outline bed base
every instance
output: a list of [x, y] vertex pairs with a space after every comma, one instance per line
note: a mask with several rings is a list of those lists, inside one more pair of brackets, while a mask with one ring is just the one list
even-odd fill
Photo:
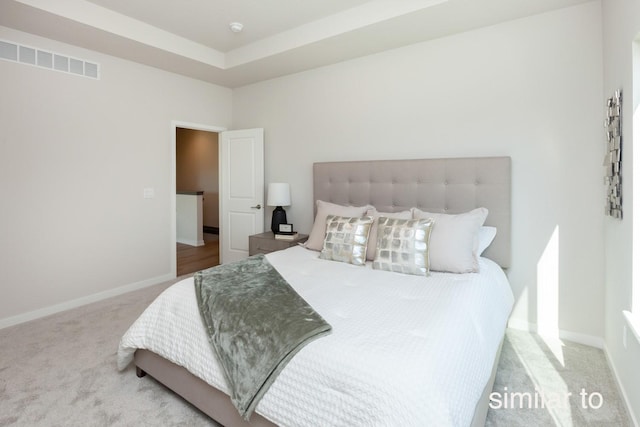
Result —
[[148, 374], [162, 384], [173, 391], [214, 420], [226, 427], [276, 427], [276, 425], [259, 414], [254, 412], [249, 422], [245, 421], [240, 415], [227, 394], [213, 387], [184, 368], [175, 364], [148, 350], [139, 349], [135, 351], [134, 361], [138, 378]]
[[[163, 385], [170, 389], [217, 422], [226, 427], [276, 427], [276, 425], [256, 412], [252, 415], [250, 422], [245, 421], [240, 415], [227, 394], [215, 388], [192, 374], [187, 370], [148, 350], [139, 349], [135, 352], [134, 361], [136, 368], [136, 376], [142, 377], [148, 374]], [[473, 420], [470, 427], [484, 427], [489, 405], [489, 396], [492, 391], [502, 347], [501, 342], [496, 354], [491, 375], [476, 406]]]

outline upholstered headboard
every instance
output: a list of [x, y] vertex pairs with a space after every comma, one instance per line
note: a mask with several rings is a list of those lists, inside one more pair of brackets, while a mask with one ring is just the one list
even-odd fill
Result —
[[510, 267], [511, 227], [511, 159], [507, 157], [482, 157], [474, 158], [362, 161], [314, 163], [313, 167], [314, 183], [314, 200], [321, 200], [343, 205], [360, 206], [370, 204], [382, 212], [395, 212], [416, 207], [425, 211], [443, 213], [462, 213], [478, 207], [486, 207], [489, 211], [485, 225], [495, 226], [498, 230], [495, 240], [483, 254], [505, 268]]

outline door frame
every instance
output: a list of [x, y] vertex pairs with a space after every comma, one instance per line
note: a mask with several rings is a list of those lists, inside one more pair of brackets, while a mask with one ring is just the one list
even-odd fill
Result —
[[177, 230], [176, 203], [176, 177], [177, 169], [176, 164], [177, 158], [176, 154], [177, 146], [177, 140], [176, 138], [177, 128], [181, 128], [219, 133], [228, 130], [226, 127], [211, 125], [201, 124], [172, 120], [170, 126], [171, 135], [170, 164], [170, 252], [171, 256], [170, 267], [170, 273], [173, 278], [177, 277], [177, 238], [176, 234]]

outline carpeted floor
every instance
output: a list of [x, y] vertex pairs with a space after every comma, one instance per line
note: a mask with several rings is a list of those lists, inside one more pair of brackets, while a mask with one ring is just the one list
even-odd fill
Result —
[[557, 339], [548, 339], [523, 331], [507, 329], [492, 395], [486, 425], [491, 427], [514, 426], [571, 426], [626, 427], [632, 425], [603, 351], [596, 348]]
[[[216, 424], [149, 377], [138, 379], [132, 367], [123, 372], [117, 372], [115, 365], [117, 345], [122, 334], [152, 300], [172, 282], [168, 282], [38, 320], [0, 330], [0, 426], [210, 426]], [[601, 350], [568, 342], [546, 341], [535, 335], [508, 329], [494, 389], [492, 404], [486, 426], [631, 426]], [[551, 403], [535, 410], [536, 390]], [[570, 393], [569, 399], [560, 399]]]

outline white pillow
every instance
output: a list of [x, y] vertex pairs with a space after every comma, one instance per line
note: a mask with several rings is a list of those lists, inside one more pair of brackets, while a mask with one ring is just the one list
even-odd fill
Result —
[[367, 260], [373, 261], [375, 257], [376, 252], [378, 229], [378, 217], [383, 216], [388, 218], [399, 219], [412, 219], [412, 212], [408, 210], [399, 212], [389, 213], [379, 212], [373, 207], [368, 209], [365, 216], [370, 216], [374, 218], [374, 221], [370, 231], [369, 238], [369, 244], [367, 248]]
[[307, 248], [312, 250], [321, 251], [323, 247], [326, 231], [326, 219], [328, 215], [334, 215], [346, 217], [362, 217], [371, 206], [364, 206], [358, 207], [337, 205], [333, 203], [316, 200], [316, 215], [313, 226], [308, 239], [304, 245]]
[[490, 245], [494, 239], [497, 233], [497, 228], [490, 226], [483, 226], [479, 228], [478, 237], [478, 255], [482, 255], [482, 254]]
[[428, 213], [416, 208], [414, 212], [414, 218], [433, 218], [435, 222], [431, 235], [430, 244], [430, 270], [457, 273], [463, 273], [478, 272], [479, 266], [478, 233], [488, 214], [488, 210], [484, 208], [478, 208], [466, 213], [456, 214]]

